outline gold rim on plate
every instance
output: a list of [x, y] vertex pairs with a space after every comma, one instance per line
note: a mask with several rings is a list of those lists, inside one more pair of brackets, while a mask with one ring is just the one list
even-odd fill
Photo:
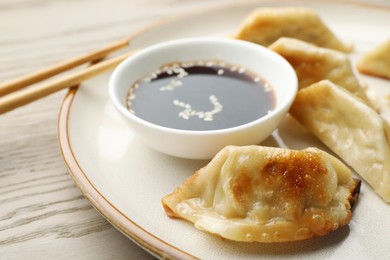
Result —
[[[58, 122], [58, 135], [59, 143], [63, 159], [64, 160], [73, 179], [84, 195], [102, 216], [106, 218], [110, 223], [134, 242], [153, 255], [160, 258], [169, 259], [196, 259], [196, 257], [160, 239], [141, 227], [130, 218], [124, 214], [104, 197], [89, 179], [79, 164], [71, 146], [69, 134], [68, 130], [70, 113], [73, 101], [78, 91], [78, 87], [74, 87], [69, 90], [64, 99], [60, 110]], [[145, 33], [161, 26], [187, 17], [192, 16], [206, 12], [211, 12], [226, 7], [242, 6], [250, 4], [260, 4], [280, 2], [289, 2], [285, 0], [272, 1], [268, 0], [259, 0], [257, 1], [246, 1], [238, 3], [220, 4], [205, 8], [201, 8], [195, 11], [191, 11], [177, 16], [169, 17], [142, 28], [133, 33], [129, 37], [130, 41]], [[326, 1], [317, 0], [316, 3], [333, 3], [358, 5], [365, 7], [385, 9], [390, 10], [390, 6], [383, 6], [376, 4], [359, 2], [347, 0], [337, 1], [338, 0]], [[294, 0], [290, 3], [299, 3], [304, 5], [305, 1]], [[307, 2], [313, 3], [312, 0]]]

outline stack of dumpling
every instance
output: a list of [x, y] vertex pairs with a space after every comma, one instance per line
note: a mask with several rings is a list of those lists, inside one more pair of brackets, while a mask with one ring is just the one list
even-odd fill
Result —
[[[390, 132], [388, 124], [377, 112], [376, 105], [367, 97], [365, 89], [356, 76], [347, 53], [352, 50], [351, 46], [344, 44], [331, 32], [314, 11], [304, 8], [261, 8], [256, 10], [246, 18], [237, 36], [238, 39], [246, 40], [267, 46], [285, 58], [294, 68], [297, 74], [299, 82], [299, 91], [289, 113], [308, 129], [366, 180], [371, 186], [386, 202], [390, 202]], [[385, 77], [390, 75], [390, 41], [380, 46], [371, 53], [366, 54], [360, 61], [358, 65], [359, 70], [374, 75]]]
[[[243, 241], [275, 242], [299, 240], [325, 235], [349, 223], [351, 216], [351, 208], [359, 193], [360, 181], [352, 178], [350, 169], [336, 158], [316, 148], [310, 148], [300, 151], [287, 149], [256, 146], [235, 147], [227, 146], [208, 165], [197, 172], [173, 192], [162, 199], [163, 206], [168, 216], [186, 219], [194, 223], [197, 228], [232, 240]], [[344, 161], [356, 171], [386, 202], [390, 202], [390, 128], [377, 112], [374, 103], [367, 97], [365, 89], [356, 76], [348, 55], [352, 50], [352, 46], [344, 43], [337, 38], [314, 11], [306, 8], [295, 7], [293, 8], [259, 8], [247, 16], [236, 36], [237, 39], [249, 41], [266, 46], [284, 57], [295, 69], [299, 82], [299, 91], [290, 111], [291, 115], [316, 136]]]

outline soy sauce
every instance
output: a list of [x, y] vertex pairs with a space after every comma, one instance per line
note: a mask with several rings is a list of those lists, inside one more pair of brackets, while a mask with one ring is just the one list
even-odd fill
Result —
[[195, 62], [188, 62], [168, 64], [133, 84], [129, 90], [127, 101], [128, 109], [138, 117], [160, 126], [177, 129], [202, 131], [224, 129], [239, 126], [251, 122], [264, 116], [275, 107], [275, 101], [273, 89], [264, 79], [242, 67], [219, 61], [197, 61]]

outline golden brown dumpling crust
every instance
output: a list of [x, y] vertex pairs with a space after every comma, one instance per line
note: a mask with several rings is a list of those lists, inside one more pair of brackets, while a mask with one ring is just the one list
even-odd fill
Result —
[[316, 45], [321, 47], [333, 49], [345, 52], [351, 51], [352, 47], [341, 42], [322, 21], [315, 11], [307, 8], [299, 7], [285, 7], [283, 8], [258, 8], [248, 15], [244, 20], [239, 31], [235, 37], [239, 39], [256, 43], [264, 46], [268, 46], [277, 40], [282, 37], [287, 37], [299, 39]]
[[290, 114], [295, 118], [348, 164], [363, 178], [369, 183], [372, 187], [386, 202], [390, 203], [390, 130], [388, 125], [373, 109], [344, 89], [336, 85], [329, 81], [325, 80], [299, 91], [293, 104], [290, 110]]
[[368, 104], [371, 104], [366, 94], [364, 89], [359, 82], [354, 73], [349, 59], [347, 55], [341, 52], [315, 46], [299, 40], [288, 38], [281, 38], [269, 47], [271, 49], [285, 58], [293, 67], [297, 74], [299, 83], [299, 88], [301, 89], [322, 80], [327, 79], [344, 88], [363, 100]]
[[351, 218], [351, 204], [357, 197], [360, 185], [360, 181], [352, 179], [351, 171], [340, 161], [320, 150], [312, 148], [301, 151], [257, 146], [246, 146], [242, 147], [228, 146], [219, 152], [208, 165], [198, 171], [172, 193], [162, 198], [162, 203], [168, 216], [185, 219], [194, 223], [197, 228], [232, 240], [250, 242], [256, 241], [263, 242], [276, 242], [300, 240], [324, 235], [348, 224]]
[[357, 65], [358, 70], [362, 73], [374, 76], [390, 79], [390, 38], [387, 41], [378, 46], [374, 49], [363, 56], [359, 61]]

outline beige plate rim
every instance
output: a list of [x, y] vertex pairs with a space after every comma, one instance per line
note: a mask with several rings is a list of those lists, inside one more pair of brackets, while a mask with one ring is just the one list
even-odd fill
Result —
[[[126, 216], [107, 199], [100, 193], [89, 179], [79, 164], [71, 146], [69, 133], [68, 129], [69, 125], [69, 117], [73, 101], [77, 93], [78, 87], [72, 87], [65, 96], [61, 106], [58, 121], [58, 138], [62, 156], [65, 163], [73, 179], [84, 195], [95, 208], [104, 217], [116, 228], [130, 239], [156, 257], [167, 259], [196, 259], [196, 257], [185, 252], [169, 244], [143, 229], [143, 228]], [[237, 3], [216, 4], [180, 15], [166, 18], [162, 20], [155, 22], [132, 33], [128, 38], [130, 42], [137, 37], [162, 25], [177, 21], [186, 17], [203, 12], [211, 12], [222, 7], [245, 5], [250, 3], [283, 2], [287, 0], [279, 0], [275, 1], [265, 0], [250, 0]], [[340, 3], [356, 5], [360, 5], [365, 7], [385, 9], [390, 10], [389, 6], [382, 6], [378, 4], [357, 2], [353, 0], [333, 0], [329, 1], [319, 0], [315, 2], [334, 3]], [[292, 0], [290, 2], [300, 2], [304, 3], [306, 1]]]

